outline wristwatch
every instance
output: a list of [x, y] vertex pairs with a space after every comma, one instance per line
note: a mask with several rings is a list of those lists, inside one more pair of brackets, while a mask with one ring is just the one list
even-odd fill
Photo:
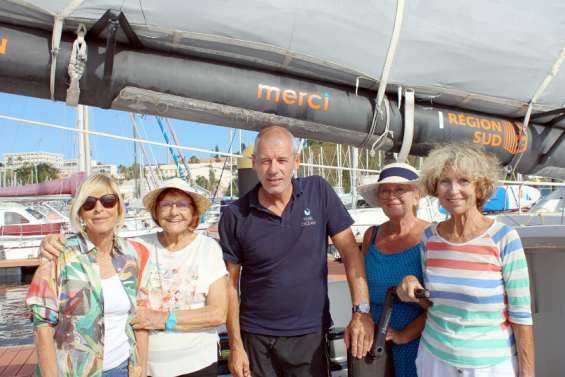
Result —
[[367, 303], [359, 303], [361, 304], [353, 305], [352, 309], [352, 313], [361, 313], [366, 314], [370, 313], [370, 305]]
[[176, 327], [177, 322], [176, 319], [176, 313], [174, 310], [170, 310], [167, 319], [165, 323], [165, 330], [168, 331], [174, 331]]

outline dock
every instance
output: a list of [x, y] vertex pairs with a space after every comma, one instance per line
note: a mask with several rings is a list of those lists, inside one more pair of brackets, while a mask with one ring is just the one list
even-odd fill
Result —
[[16, 259], [0, 260], [0, 268], [9, 268], [26, 267], [30, 267], [39, 266], [40, 262], [40, 258], [34, 258], [30, 259]]
[[27, 345], [25, 346], [0, 347], [0, 377], [27, 377], [32, 376], [35, 367], [37, 363], [37, 355], [35, 351], [35, 347], [32, 345]]

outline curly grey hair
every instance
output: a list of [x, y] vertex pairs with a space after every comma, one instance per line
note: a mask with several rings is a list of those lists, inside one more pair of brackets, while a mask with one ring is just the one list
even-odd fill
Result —
[[495, 191], [499, 180], [502, 175], [502, 168], [497, 158], [492, 154], [485, 152], [484, 148], [480, 146], [471, 144], [451, 144], [438, 147], [432, 150], [424, 161], [420, 174], [420, 182], [422, 189], [426, 194], [437, 197], [437, 186], [441, 176], [448, 170], [453, 170], [458, 173], [466, 176], [475, 182], [477, 197], [477, 208], [481, 209]]

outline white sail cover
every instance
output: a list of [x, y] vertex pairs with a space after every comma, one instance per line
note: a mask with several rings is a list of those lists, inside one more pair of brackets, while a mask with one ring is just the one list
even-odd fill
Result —
[[[208, 58], [245, 66], [263, 68], [354, 87], [358, 76], [360, 86], [376, 90], [387, 53], [397, 9], [397, 1], [337, 0], [240, 0], [236, 1], [152, 0], [1, 0], [0, 5], [0, 22], [52, 31], [55, 15], [65, 15], [64, 30], [74, 31], [80, 21], [90, 27], [109, 9], [122, 10], [145, 48]], [[551, 79], [535, 103], [534, 110], [540, 112], [565, 106], [565, 67], [559, 67], [559, 59], [565, 44], [565, 2], [561, 0], [473, 0], [408, 0], [406, 4], [397, 52], [389, 79], [389, 90], [394, 90], [395, 85], [415, 88], [417, 98], [433, 98], [433, 102], [512, 117], [524, 116], [528, 104], [546, 79]]]

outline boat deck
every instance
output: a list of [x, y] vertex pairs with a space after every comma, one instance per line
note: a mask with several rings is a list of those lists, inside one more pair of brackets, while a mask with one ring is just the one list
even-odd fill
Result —
[[346, 280], [346, 277], [344, 265], [345, 264], [334, 261], [333, 261], [328, 260], [328, 281], [339, 281]]
[[32, 375], [36, 364], [37, 364], [37, 356], [33, 345], [27, 345], [29, 346], [0, 347], [0, 377], [27, 377]]

